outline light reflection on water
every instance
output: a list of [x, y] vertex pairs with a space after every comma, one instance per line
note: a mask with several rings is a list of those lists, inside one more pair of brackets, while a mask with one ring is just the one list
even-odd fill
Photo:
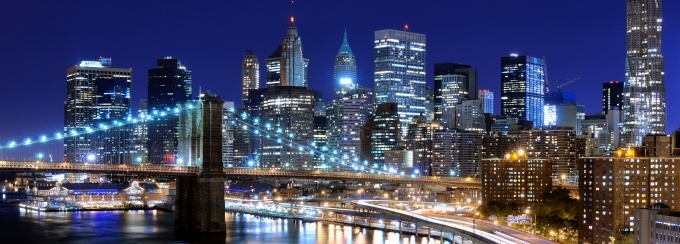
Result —
[[[221, 242], [221, 240], [198, 238], [194, 236], [183, 236], [174, 232], [174, 217], [173, 213], [158, 211], [144, 211], [140, 210], [128, 211], [95, 211], [73, 212], [52, 212], [48, 213], [19, 209], [17, 204], [0, 204], [0, 240], [4, 243], [60, 243], [64, 242], [73, 243], [167, 243], [171, 242], [178, 243]], [[413, 244], [427, 243], [427, 238], [381, 231], [334, 224], [265, 218], [248, 215], [238, 215], [226, 212], [227, 232], [225, 243], [352, 243], [362, 244], [373, 243], [408, 243]], [[439, 243], [437, 240], [429, 243]]]

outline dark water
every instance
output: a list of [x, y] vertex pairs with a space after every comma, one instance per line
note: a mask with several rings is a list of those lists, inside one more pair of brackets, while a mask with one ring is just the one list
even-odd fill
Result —
[[173, 213], [157, 211], [121, 211], [57, 212], [47, 213], [20, 209], [17, 204], [0, 204], [0, 243], [93, 243], [97, 244], [110, 243], [360, 243], [427, 243], [426, 238], [407, 235], [401, 236], [397, 233], [338, 225], [318, 223], [303, 223], [296, 221], [264, 218], [260, 218], [250, 215], [237, 215], [226, 212], [227, 230], [227, 235], [218, 237], [207, 237], [187, 236], [175, 233], [173, 228], [174, 220]]

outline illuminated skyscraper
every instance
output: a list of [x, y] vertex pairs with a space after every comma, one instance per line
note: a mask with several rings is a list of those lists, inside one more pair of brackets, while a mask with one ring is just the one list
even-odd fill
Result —
[[[134, 141], [134, 149], [136, 154], [133, 160], [133, 164], [139, 164], [146, 163], [148, 156], [148, 127], [147, 123], [141, 122], [135, 124], [133, 133]], [[143, 120], [147, 118], [148, 112], [148, 99], [141, 99], [138, 106], [138, 119]]]
[[307, 87], [307, 68], [308, 60], [303, 57], [301, 40], [298, 34], [298, 31], [294, 23], [294, 19], [292, 17], [288, 28], [287, 35], [284, 37], [282, 46], [280, 66], [281, 78], [281, 86], [292, 86]]
[[178, 130], [179, 122], [178, 117], [170, 114], [175, 112], [170, 109], [185, 103], [191, 99], [192, 89], [191, 90], [192, 79], [191, 72], [184, 67], [178, 59], [171, 57], [167, 57], [157, 60], [157, 67], [148, 71], [149, 78], [148, 91], [148, 102], [150, 119], [148, 120], [149, 156], [148, 162], [154, 164], [168, 164], [181, 163], [177, 161], [178, 140]]
[[259, 63], [256, 55], [250, 50], [246, 50], [246, 54], [244, 57], [242, 67], [242, 100], [243, 104], [247, 103], [250, 89], [259, 89]]
[[282, 46], [278, 46], [276, 50], [265, 60], [266, 66], [266, 87], [275, 86], [281, 86], [281, 62]]
[[621, 82], [616, 81], [612, 81], [607, 83], [603, 83], [602, 94], [602, 104], [603, 114], [608, 114], [608, 111], [616, 107], [616, 111], [622, 109], [623, 94], [624, 84]]
[[355, 88], [357, 84], [357, 72], [356, 59], [349, 45], [347, 37], [347, 33], [345, 30], [343, 41], [337, 55], [336, 55], [334, 67], [334, 84], [336, 96], [340, 96], [349, 89]]
[[[111, 67], [111, 58], [101, 58], [97, 61], [84, 61], [67, 69], [67, 98], [64, 105], [64, 133], [73, 135], [64, 139], [64, 161], [75, 163], [111, 163], [120, 164], [129, 162], [131, 158], [126, 158], [133, 149], [132, 126], [118, 126], [131, 118], [130, 92], [131, 82], [131, 68], [117, 68]], [[110, 128], [102, 131], [92, 131], [105, 129]]]
[[374, 72], [375, 94], [376, 104], [391, 103], [397, 103], [399, 120], [402, 126], [402, 134], [406, 133], [407, 125], [413, 117], [421, 115], [427, 115], [426, 102], [426, 35], [406, 31], [402, 31], [387, 29], [374, 32]]
[[[376, 112], [367, 124], [366, 130], [362, 131], [362, 140], [367, 140], [366, 146], [370, 146], [370, 150], [373, 162], [383, 166], [385, 157], [384, 156], [385, 151], [396, 150], [402, 137], [398, 112], [398, 105], [395, 103], [384, 103], [377, 106]], [[362, 143], [362, 149], [364, 146], [363, 141]]]
[[540, 128], [543, 124], [543, 119], [545, 84], [545, 63], [543, 59], [529, 56], [520, 56], [511, 53], [510, 57], [501, 57], [501, 116], [514, 117], [523, 120], [528, 120], [533, 122], [533, 127]]
[[488, 90], [479, 90], [478, 95], [478, 99], [481, 103], [482, 109], [483, 107], [483, 112], [486, 113], [493, 114], [494, 106], [494, 96], [493, 92], [492, 92]]
[[624, 85], [623, 100], [623, 120], [622, 141], [629, 146], [640, 145], [642, 137], [648, 134], [666, 134], [666, 106], [665, 95], [666, 91], [664, 77], [664, 58], [662, 54], [662, 0], [627, 0], [627, 32], [626, 81]]
[[269, 87], [264, 92], [264, 98], [262, 108], [262, 121], [266, 128], [271, 128], [267, 136], [262, 136], [267, 138], [262, 140], [262, 154], [261, 167], [270, 167], [300, 169], [311, 169], [315, 166], [312, 155], [310, 154], [309, 150], [314, 138], [313, 115], [314, 91], [303, 87], [283, 86], [278, 87]]
[[434, 119], [441, 120], [443, 111], [462, 100], [472, 100], [477, 99], [477, 88], [478, 84], [477, 75], [477, 70], [473, 68], [469, 65], [453, 63], [436, 63], [434, 67]]

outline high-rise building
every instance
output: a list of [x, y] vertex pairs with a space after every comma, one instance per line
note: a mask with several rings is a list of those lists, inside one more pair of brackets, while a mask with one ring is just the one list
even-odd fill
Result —
[[262, 122], [270, 132], [268, 137], [262, 140], [262, 154], [261, 167], [268, 167], [300, 169], [311, 169], [315, 166], [309, 150], [314, 138], [313, 112], [314, 92], [303, 87], [289, 86], [278, 86], [267, 88], [264, 93], [264, 99], [262, 109]]
[[426, 35], [405, 31], [401, 31], [388, 29], [376, 31], [374, 35], [374, 68], [375, 96], [376, 104], [391, 103], [396, 103], [398, 106], [398, 112], [399, 120], [402, 126], [402, 134], [405, 134], [407, 126], [413, 116], [426, 115]]
[[479, 90], [478, 95], [478, 99], [482, 104], [483, 112], [486, 113], [493, 114], [494, 106], [493, 107], [494, 101], [494, 95], [492, 91], [486, 90]]
[[289, 25], [286, 36], [284, 37], [281, 51], [280, 68], [281, 86], [292, 86], [307, 87], [307, 70], [308, 60], [303, 57], [302, 46], [300, 37], [299, 37], [297, 28], [294, 23], [294, 19], [291, 17], [290, 25]]
[[356, 58], [353, 53], [348, 42], [347, 36], [347, 32], [345, 30], [342, 44], [335, 58], [334, 69], [334, 78], [335, 96], [341, 96], [348, 90], [354, 89], [358, 85], [357, 80], [357, 71]]
[[281, 86], [281, 64], [282, 50], [282, 46], [278, 46], [276, 50], [265, 60], [266, 68], [266, 87], [275, 86]]
[[544, 108], [543, 104], [545, 89], [545, 61], [541, 58], [526, 56], [520, 56], [511, 53], [510, 57], [501, 57], [501, 115], [508, 117], [515, 117], [521, 120], [527, 120], [532, 121], [535, 128], [540, 128], [543, 124], [543, 114]]
[[407, 150], [413, 151], [413, 171], [408, 173], [410, 173], [425, 175], [432, 175], [432, 152], [434, 131], [440, 128], [440, 125], [438, 121], [429, 124], [425, 116], [421, 115], [413, 118], [411, 123], [408, 124], [407, 134], [404, 139], [404, 141]]
[[483, 113], [480, 100], [465, 100], [445, 109], [444, 108], [442, 121], [446, 128], [457, 129], [461, 131], [474, 132], [482, 134], [485, 132], [486, 128], [484, 113]]
[[67, 68], [67, 85], [66, 100], [64, 104], [64, 133], [72, 135], [64, 139], [64, 162], [79, 163], [98, 163], [117, 164], [130, 163], [133, 149], [132, 125], [121, 126], [121, 123], [132, 119], [130, 100], [131, 74], [131, 68], [116, 68], [112, 67], [110, 58], [101, 58], [97, 61], [83, 61], [78, 65]]
[[314, 116], [326, 116], [326, 109], [325, 104], [323, 100], [323, 96], [322, 92], [318, 91], [315, 91], [314, 104]]
[[602, 104], [603, 114], [607, 114], [609, 110], [616, 108], [617, 109], [622, 109], [624, 83], [616, 81], [611, 81], [607, 83], [603, 83], [602, 94]]
[[242, 101], [244, 105], [247, 102], [249, 94], [248, 91], [251, 89], [259, 89], [259, 76], [260, 78], [259, 63], [257, 57], [252, 50], [247, 49], [242, 64]]
[[471, 132], [462, 132], [455, 130], [443, 129], [445, 130], [435, 130], [433, 135], [432, 154], [432, 175], [439, 176], [473, 177], [477, 178], [481, 177], [480, 173], [481, 161], [483, 154], [482, 146], [483, 140], [483, 134]]
[[327, 144], [328, 140], [327, 139], [327, 118], [324, 116], [314, 116], [314, 127], [313, 129], [314, 133], [314, 137], [313, 141], [312, 146], [314, 150], [313, 155], [314, 153], [314, 161], [317, 166], [321, 166], [321, 168], [325, 168], [329, 166], [325, 164], [327, 157], [328, 149]]
[[[366, 88], [356, 85], [355, 88], [345, 90], [342, 95], [338, 96], [327, 105], [327, 128], [328, 148], [330, 153], [339, 155], [344, 160], [356, 162], [360, 156], [361, 150], [361, 134], [362, 126], [367, 123], [368, 119], [373, 107], [372, 101], [373, 99], [373, 94], [371, 89]], [[331, 166], [340, 166], [336, 164]]]
[[623, 93], [623, 121], [622, 140], [629, 146], [636, 146], [641, 144], [641, 138], [648, 134], [666, 134], [666, 90], [664, 78], [664, 58], [662, 52], [662, 0], [627, 0], [627, 30], [626, 37], [627, 41], [626, 68], [626, 80]]
[[148, 99], [141, 99], [138, 106], [138, 120], [142, 122], [135, 123], [133, 132], [134, 144], [134, 151], [137, 153], [134, 157], [132, 162], [135, 164], [142, 164], [147, 162], [148, 158], [148, 126], [146, 122], [148, 114]]
[[552, 181], [551, 176], [552, 168], [551, 160], [545, 159], [526, 158], [521, 155], [521, 151], [509, 154], [502, 158], [494, 158], [482, 159], [481, 179], [482, 185], [482, 198], [485, 203], [496, 201], [503, 203], [515, 202], [524, 208], [532, 205], [541, 201], [541, 194], [552, 189]]
[[561, 128], [539, 129], [527, 130], [521, 131], [520, 141], [518, 149], [523, 149], [530, 158], [535, 158], [550, 159], [552, 162], [553, 178], [569, 182], [574, 183], [578, 174], [576, 167], [577, 160], [585, 155], [585, 139], [577, 136], [574, 128]]
[[447, 104], [451, 105], [463, 100], [470, 100], [477, 99], [478, 93], [477, 89], [478, 83], [477, 74], [477, 70], [466, 64], [448, 63], [438, 63], [434, 65], [434, 120], [441, 120], [444, 109], [447, 108]]
[[[634, 216], [636, 208], [645, 208], [653, 204], [662, 203], [669, 206], [671, 210], [677, 210], [680, 206], [680, 195], [674, 191], [680, 176], [680, 172], [674, 169], [680, 167], [680, 159], [665, 157], [641, 157], [636, 155], [644, 153], [644, 148], [636, 147], [627, 151], [617, 151], [614, 157], [586, 157], [578, 160], [579, 180], [579, 196], [578, 233], [579, 243], [607, 243], [611, 241], [611, 236], [619, 240], [623, 234], [632, 234], [637, 226]], [[641, 224], [649, 226], [650, 222]]]
[[368, 132], [363, 131], [362, 136], [370, 136], [370, 149], [373, 162], [379, 164], [381, 167], [384, 162], [384, 152], [390, 150], [396, 150], [402, 137], [398, 112], [398, 108], [396, 103], [385, 103], [377, 106], [377, 110], [371, 120], [367, 124], [371, 126]]
[[152, 118], [147, 120], [148, 126], [148, 143], [149, 157], [148, 162], [152, 164], [173, 164], [177, 163], [178, 142], [179, 130], [178, 132], [179, 121], [178, 117], [173, 115], [175, 113], [172, 109], [177, 108], [191, 99], [192, 90], [191, 86], [192, 84], [191, 71], [187, 70], [178, 59], [171, 57], [166, 57], [157, 60], [157, 67], [148, 71], [149, 78], [148, 89], [148, 98], [149, 114]]
[[234, 162], [234, 126], [232, 126], [229, 118], [236, 115], [232, 113], [235, 109], [234, 102], [226, 102], [226, 100], [223, 104], [222, 115], [222, 157], [223, 167], [235, 167]]

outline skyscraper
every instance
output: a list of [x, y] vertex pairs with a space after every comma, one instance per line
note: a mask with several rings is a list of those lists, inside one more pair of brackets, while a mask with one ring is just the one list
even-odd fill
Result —
[[[64, 106], [64, 133], [72, 135], [64, 140], [64, 161], [75, 163], [128, 163], [131, 158], [125, 158], [133, 149], [132, 126], [119, 126], [119, 124], [131, 118], [130, 92], [131, 80], [131, 68], [117, 68], [111, 67], [111, 58], [101, 58], [97, 61], [83, 61], [78, 65], [68, 68], [67, 73], [67, 96]], [[116, 127], [106, 130], [89, 133], [94, 130], [101, 129], [105, 127]]]
[[479, 90], [478, 95], [478, 99], [481, 103], [484, 113], [486, 113], [493, 114], [494, 106], [493, 107], [494, 99], [494, 93], [488, 90]]
[[253, 51], [247, 49], [243, 60], [242, 67], [242, 100], [243, 104], [247, 103], [249, 93], [247, 92], [251, 89], [259, 89], [259, 63], [256, 55], [254, 55]]
[[520, 56], [511, 53], [510, 57], [501, 57], [501, 116], [515, 117], [521, 120], [527, 120], [532, 121], [535, 128], [540, 128], [543, 124], [543, 119], [545, 84], [545, 61], [541, 58], [526, 56]]
[[336, 56], [334, 66], [334, 84], [336, 96], [342, 95], [344, 91], [355, 88], [357, 84], [357, 70], [356, 59], [352, 51], [348, 42], [346, 29], [345, 31], [342, 44]]
[[374, 32], [374, 68], [375, 98], [377, 104], [390, 103], [396, 103], [398, 106], [398, 112], [399, 120], [402, 126], [402, 134], [405, 134], [407, 125], [413, 117], [421, 115], [426, 115], [426, 87], [425, 83], [426, 71], [426, 35], [406, 31], [402, 31], [387, 29]]
[[308, 60], [303, 57], [301, 40], [298, 34], [298, 31], [294, 23], [294, 19], [292, 17], [287, 31], [287, 35], [284, 37], [281, 52], [280, 70], [281, 74], [281, 86], [294, 86], [307, 87], [307, 66]]
[[264, 100], [262, 108], [262, 121], [265, 125], [265, 128], [271, 128], [272, 135], [262, 140], [262, 154], [261, 167], [283, 167], [297, 169], [311, 169], [315, 166], [309, 148], [312, 144], [314, 135], [313, 116], [314, 91], [302, 87], [286, 86], [268, 87], [264, 93]]
[[622, 140], [629, 146], [640, 145], [642, 137], [648, 134], [666, 134], [666, 112], [664, 70], [664, 58], [662, 54], [662, 0], [627, 0], [627, 31], [626, 80], [624, 84], [623, 109], [623, 123]]
[[608, 111], [614, 107], [618, 110], [622, 109], [624, 83], [616, 81], [611, 81], [607, 83], [603, 83], [602, 94], [602, 104], [603, 114], [608, 114]]
[[[436, 63], [434, 67], [434, 119], [441, 120], [443, 111], [446, 107], [456, 103], [462, 100], [470, 100], [477, 99], [477, 88], [478, 84], [477, 75], [477, 70], [471, 67], [470, 65], [454, 63]], [[450, 103], [448, 105], [444, 104], [446, 102]]]
[[266, 87], [275, 86], [281, 86], [281, 64], [282, 46], [278, 46], [276, 50], [265, 60], [266, 66]]
[[382, 166], [384, 162], [384, 152], [390, 150], [396, 150], [401, 137], [401, 124], [399, 120], [398, 109], [398, 105], [395, 103], [385, 103], [377, 106], [375, 114], [367, 124], [371, 126], [370, 128], [362, 132], [362, 137], [366, 137], [364, 140], [370, 139], [370, 143], [366, 143], [370, 146], [372, 161]]
[[361, 87], [357, 85], [355, 88], [346, 90], [344, 94], [330, 102], [327, 107], [327, 130], [328, 146], [329, 152], [339, 155], [344, 159], [349, 161], [353, 161], [360, 156], [361, 144], [361, 133], [362, 125], [366, 124], [372, 110], [373, 93], [371, 89]]
[[154, 164], [172, 164], [177, 163], [178, 138], [179, 134], [178, 130], [179, 122], [178, 117], [171, 115], [174, 111], [169, 110], [175, 108], [185, 103], [191, 99], [192, 89], [191, 90], [192, 79], [191, 72], [184, 67], [178, 59], [169, 56], [157, 60], [157, 67], [148, 71], [149, 78], [148, 91], [148, 98], [149, 114], [152, 118], [147, 120], [148, 124], [148, 134], [149, 138], [148, 143], [149, 157], [148, 162]]
[[[139, 164], [146, 163], [148, 158], [148, 126], [146, 122], [139, 122], [134, 125], [133, 137], [134, 139], [134, 149], [136, 154], [133, 160], [133, 164]], [[148, 99], [141, 99], [138, 106], [138, 119], [145, 121], [148, 115]]]

